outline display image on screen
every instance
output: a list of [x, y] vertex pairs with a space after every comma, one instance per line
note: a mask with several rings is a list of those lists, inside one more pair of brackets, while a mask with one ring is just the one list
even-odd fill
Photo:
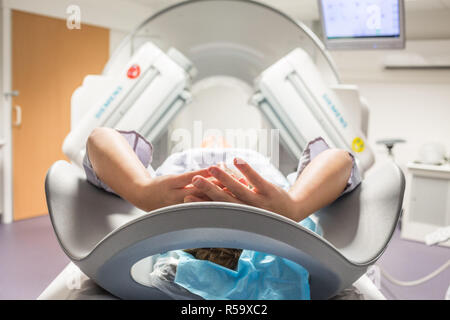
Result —
[[326, 38], [331, 39], [359, 38], [400, 37], [400, 13], [399, 0], [321, 0], [323, 18], [325, 28]]

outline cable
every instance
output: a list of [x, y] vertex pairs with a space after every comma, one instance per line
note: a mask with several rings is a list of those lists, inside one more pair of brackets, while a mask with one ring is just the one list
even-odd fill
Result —
[[389, 281], [397, 285], [402, 286], [415, 286], [423, 283], [433, 278], [442, 272], [447, 268], [450, 266], [450, 260], [448, 260], [448, 261], [434, 271], [428, 275], [416, 280], [410, 281], [404, 281], [398, 280], [393, 277], [386, 272], [378, 265], [380, 269], [382, 275]]

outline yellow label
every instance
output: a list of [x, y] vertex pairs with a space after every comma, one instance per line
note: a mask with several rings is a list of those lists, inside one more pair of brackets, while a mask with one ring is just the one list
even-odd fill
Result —
[[365, 147], [364, 141], [361, 138], [357, 137], [353, 140], [352, 145], [352, 150], [355, 152], [359, 153], [364, 151]]

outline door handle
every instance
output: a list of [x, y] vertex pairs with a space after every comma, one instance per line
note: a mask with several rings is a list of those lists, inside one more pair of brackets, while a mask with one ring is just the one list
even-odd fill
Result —
[[16, 112], [16, 119], [14, 123], [12, 124], [17, 127], [21, 125], [22, 121], [22, 110], [20, 106], [16, 105], [15, 107], [14, 105], [14, 108]]
[[19, 95], [19, 91], [15, 90], [12, 91], [4, 93], [5, 98], [13, 97], [17, 97]]

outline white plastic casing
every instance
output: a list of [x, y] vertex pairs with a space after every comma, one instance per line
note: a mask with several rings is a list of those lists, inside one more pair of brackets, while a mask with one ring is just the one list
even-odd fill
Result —
[[357, 159], [362, 170], [366, 171], [374, 163], [374, 156], [361, 129], [353, 126], [345, 108], [333, 90], [324, 81], [319, 70], [306, 52], [301, 49], [297, 48], [263, 72], [256, 82], [256, 86], [259, 92], [254, 99], [273, 126], [280, 129], [280, 134], [282, 141], [294, 156], [299, 157], [307, 142], [318, 137], [323, 137], [330, 146], [344, 149], [350, 151]]
[[118, 77], [96, 76], [86, 76], [82, 86], [75, 91], [72, 98], [72, 130], [66, 138], [63, 144], [63, 152], [75, 163], [81, 166], [87, 139], [94, 128], [102, 126], [125, 130], [135, 130], [150, 139], [156, 139], [176, 113], [183, 107], [186, 101], [190, 99], [189, 93], [185, 90], [189, 85], [189, 76], [183, 67], [193, 69], [186, 58], [182, 67], [152, 43], [149, 42], [140, 47], [124, 67]]

